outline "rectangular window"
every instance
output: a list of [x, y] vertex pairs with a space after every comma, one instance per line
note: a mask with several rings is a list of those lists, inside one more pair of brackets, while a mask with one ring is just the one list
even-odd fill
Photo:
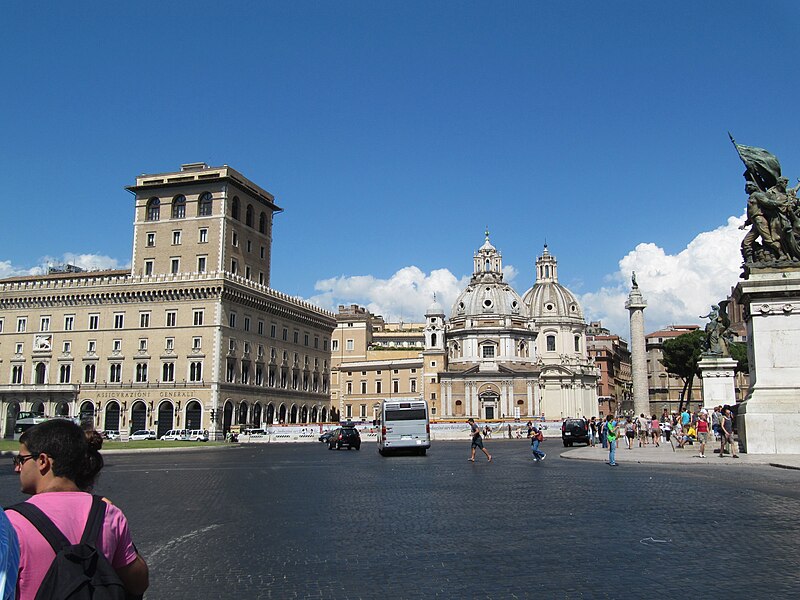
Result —
[[140, 314], [140, 328], [149, 328], [150, 318], [150, 313], [144, 312]]
[[120, 352], [121, 350], [121, 346], [122, 340], [118, 339], [116, 339], [112, 341], [112, 350], [115, 352]]
[[15, 354], [19, 355], [23, 354], [24, 350], [24, 344], [22, 343], [16, 343], [15, 346]]
[[376, 381], [376, 394], [381, 394], [382, 392], [382, 382], [380, 381]]
[[263, 335], [264, 333], [264, 322], [259, 320], [258, 323], [258, 335]]
[[276, 326], [275, 324], [271, 324], [270, 329], [270, 336], [271, 338], [275, 338], [276, 336]]
[[3, 331], [4, 321], [1, 317], [0, 319], [0, 333], [4, 332]]
[[265, 282], [264, 276], [263, 272], [259, 272], [259, 284], [264, 286]]
[[336, 352], [334, 351], [338, 351], [339, 347], [339, 341], [338, 339], [334, 339], [332, 340], [331, 341], [331, 351]]
[[244, 326], [244, 330], [248, 332], [250, 331], [250, 317], [246, 316], [245, 315], [243, 324]]
[[249, 354], [250, 352], [250, 343], [246, 341], [244, 342], [243, 343], [243, 351], [245, 354]]
[[346, 417], [348, 418], [352, 418], [352, 406], [349, 404], [347, 404], [346, 407]]
[[69, 315], [64, 317], [64, 330], [67, 331], [72, 331], [74, 327], [74, 317], [73, 315]]
[[251, 268], [248, 266], [246, 266], [245, 269], [245, 278], [249, 280], [251, 279]]
[[114, 329], [123, 329], [124, 327], [124, 314], [120, 313], [116, 313], [115, 315], [114, 313]]
[[249, 240], [247, 240], [246, 245], [246, 251], [249, 253], [251, 253], [252, 246], [252, 242]]
[[17, 320], [17, 330], [16, 328], [17, 333], [23, 333], [26, 331], [27, 325], [27, 318], [25, 317], [19, 317]]
[[392, 385], [393, 393], [399, 393], [399, 380], [395, 379], [392, 381]]
[[171, 337], [167, 337], [169, 338], [165, 338], [165, 349], [168, 351], [173, 351], [174, 349], [174, 345], [175, 339]]
[[226, 366], [226, 382], [234, 382], [235, 378], [235, 359], [228, 359]]
[[202, 339], [201, 337], [193, 337], [192, 345], [192, 349], [195, 350], [199, 350], [201, 349]]
[[314, 348], [317, 349], [319, 348], [319, 339], [316, 335], [314, 338]]
[[143, 352], [147, 350], [148, 346], [148, 340], [145, 338], [141, 338], [143, 339], [139, 339], [139, 351]]
[[236, 231], [232, 232], [232, 246], [237, 247], [238, 247], [239, 244], [238, 239], [238, 235]]
[[354, 341], [353, 339], [350, 339], [346, 340], [346, 350], [349, 351], [353, 351], [354, 347]]
[[416, 386], [417, 382], [416, 379], [411, 379], [410, 382], [410, 391], [411, 393], [415, 393], [417, 390], [416, 391]]
[[361, 381], [360, 390], [361, 388], [361, 394], [366, 394], [367, 392], [367, 382], [365, 381]]
[[265, 246], [261, 246], [260, 249], [260, 258], [263, 259], [265, 258], [265, 254], [266, 250]]
[[238, 273], [238, 263], [235, 259], [231, 259], [231, 273], [235, 275]]
[[96, 351], [96, 340], [88, 340], [87, 345], [87, 352], [91, 354], [95, 353]]
[[167, 311], [166, 314], [166, 326], [169, 327], [175, 327], [176, 325], [176, 321], [177, 311]]
[[43, 332], [48, 332], [50, 329], [50, 318], [49, 316], [45, 316], [40, 318], [40, 331]]
[[205, 256], [201, 256], [197, 258], [197, 272], [200, 273], [205, 273], [207, 268], [207, 257]]
[[71, 341], [64, 341], [62, 347], [64, 355], [65, 354], [69, 354], [71, 351]]
[[204, 319], [204, 310], [194, 310], [193, 315], [193, 326], [202, 326]]
[[[482, 358], [494, 358], [495, 354], [495, 349], [493, 345], [484, 345], [482, 348]], [[431, 366], [435, 366], [433, 363]]]
[[298, 344], [299, 338], [299, 332], [295, 331], [293, 333], [293, 342], [294, 344]]
[[199, 243], [207, 243], [208, 241], [208, 229], [206, 228], [200, 228], [199, 231]]
[[283, 341], [288, 341], [288, 329], [283, 327], [282, 336]]
[[155, 245], [155, 236], [156, 236], [155, 232], [148, 232], [146, 235], [146, 246], [149, 247], [154, 247]]
[[154, 261], [152, 260], [145, 260], [144, 263], [144, 275], [147, 276], [152, 276], [154, 271]]
[[326, 338], [323, 342], [323, 350], [327, 352], [328, 350], [328, 341]]
[[350, 381], [349, 380], [346, 384], [346, 394], [352, 394], [352, 382]]
[[236, 327], [236, 313], [231, 312], [229, 315], [229, 327], [234, 328]]
[[174, 258], [171, 258], [171, 274], [178, 274], [180, 270], [180, 259], [176, 257], [172, 257]]
[[366, 417], [366, 413], [367, 405], [365, 404], [361, 404], [360, 407], [360, 415], [358, 415], [362, 418], [364, 418]]
[[173, 231], [172, 234], [172, 244], [175, 245], [180, 245], [181, 243], [181, 231]]

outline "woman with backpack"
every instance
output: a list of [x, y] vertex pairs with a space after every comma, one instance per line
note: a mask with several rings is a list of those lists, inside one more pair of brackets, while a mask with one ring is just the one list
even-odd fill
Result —
[[[57, 589], [64, 591], [63, 574], [55, 576], [56, 566], [64, 567], [63, 551], [56, 553], [54, 544], [61, 544], [96, 557], [78, 568], [95, 583], [99, 578], [92, 578], [97, 574], [111, 583], [94, 589], [94, 597], [140, 597], [149, 585], [148, 567], [132, 542], [126, 518], [120, 510], [105, 500], [88, 492], [104, 463], [99, 451], [103, 440], [96, 431], [84, 432], [76, 423], [65, 419], [52, 419], [32, 427], [20, 436], [20, 453], [13, 458], [15, 471], [19, 474], [21, 491], [32, 496], [25, 502], [10, 508], [6, 513], [15, 529], [20, 542], [20, 565], [17, 586], [19, 600], [34, 600], [40, 590]], [[73, 574], [74, 565], [83, 563], [72, 563], [65, 567]]]

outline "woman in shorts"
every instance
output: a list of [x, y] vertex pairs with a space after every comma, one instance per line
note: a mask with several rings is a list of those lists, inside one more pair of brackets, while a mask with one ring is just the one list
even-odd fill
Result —
[[626, 418], [625, 429], [625, 433], [626, 439], [627, 449], [631, 449], [636, 435], [635, 424], [630, 416]]

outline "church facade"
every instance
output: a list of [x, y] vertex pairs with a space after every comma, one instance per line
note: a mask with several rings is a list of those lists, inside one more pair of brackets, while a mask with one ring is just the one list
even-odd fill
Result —
[[532, 418], [559, 420], [570, 416], [598, 416], [598, 388], [599, 370], [586, 348], [586, 323], [579, 303], [573, 294], [558, 282], [558, 263], [546, 247], [536, 262], [536, 281], [521, 297], [504, 279], [501, 254], [491, 243], [487, 233], [484, 245], [473, 255], [473, 275], [452, 306], [449, 315], [436, 300], [426, 311], [424, 323], [398, 324], [408, 337], [401, 342], [380, 340], [380, 336], [386, 336], [389, 326], [382, 318], [356, 306], [340, 307], [333, 339], [332, 373], [333, 403], [345, 418], [372, 420], [382, 400], [396, 398], [423, 398], [429, 402], [431, 417], [437, 420]]

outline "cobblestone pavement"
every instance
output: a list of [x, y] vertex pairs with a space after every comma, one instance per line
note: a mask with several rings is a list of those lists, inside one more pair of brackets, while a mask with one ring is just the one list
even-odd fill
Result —
[[[630, 598], [796, 596], [800, 590], [800, 471], [731, 463], [718, 469], [634, 462], [614, 468], [599, 462], [561, 459], [560, 442], [546, 441], [547, 460], [534, 464], [526, 441], [486, 441], [495, 461], [467, 462], [469, 442], [437, 442], [425, 457], [380, 457], [371, 443], [359, 451], [329, 451], [322, 444], [243, 446], [226, 450], [108, 455], [97, 491], [111, 498], [128, 515], [135, 540], [151, 566], [151, 598], [321, 598]], [[23, 499], [10, 463], [0, 473], [0, 492], [5, 505]]]

